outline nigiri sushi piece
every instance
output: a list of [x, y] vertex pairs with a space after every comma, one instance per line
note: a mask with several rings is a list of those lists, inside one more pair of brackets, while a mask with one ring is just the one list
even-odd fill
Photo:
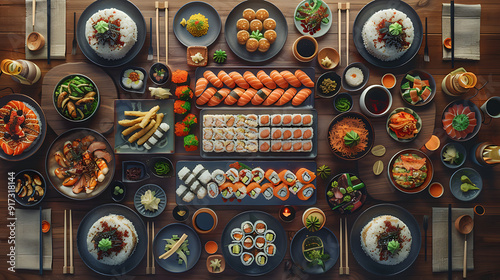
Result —
[[252, 199], [256, 199], [259, 195], [261, 192], [261, 187], [258, 183], [254, 182], [252, 182], [246, 187], [247, 193], [247, 195], [251, 197]]
[[178, 173], [178, 178], [183, 181], [187, 181], [186, 180], [189, 176], [190, 175], [192, 174], [190, 169], [188, 167], [184, 166]]
[[302, 84], [307, 87], [313, 88], [314, 87], [314, 83], [308, 75], [303, 71], [299, 69], [295, 71], [295, 77], [297, 77]]
[[219, 191], [222, 197], [226, 199], [228, 199], [232, 197], [233, 195], [233, 183], [229, 182], [226, 182], [219, 187]]
[[276, 84], [280, 87], [284, 89], [288, 88], [289, 84], [288, 83], [280, 73], [276, 70], [272, 70], [270, 74], [270, 76]]
[[203, 77], [209, 81], [212, 85], [218, 88], [222, 87], [223, 85], [222, 81], [211, 71], [210, 70], [206, 70], [203, 74]]
[[281, 181], [281, 180], [277, 172], [272, 169], [268, 169], [265, 173], [265, 178], [274, 185], [278, 185]]
[[275, 186], [271, 183], [266, 183], [261, 186], [261, 192], [265, 199], [270, 200], [274, 195], [274, 191], [273, 193], [274, 187]]
[[243, 106], [249, 103], [255, 95], [257, 92], [257, 90], [253, 88], [249, 88], [242, 94], [238, 100], [237, 105], [239, 106]]
[[311, 198], [314, 193], [316, 188], [315, 187], [313, 184], [308, 184], [304, 186], [298, 191], [297, 196], [300, 200], [307, 200]]
[[226, 88], [221, 88], [211, 97], [207, 104], [209, 106], [216, 106], [220, 104], [227, 96], [230, 92], [230, 90]]
[[296, 178], [295, 174], [289, 170], [285, 170], [287, 169], [283, 170], [278, 174], [280, 178], [283, 183], [290, 186], [295, 184]]
[[292, 87], [286, 90], [280, 98], [274, 105], [281, 106], [287, 103], [296, 95], [297, 91], [298, 90]]
[[266, 74], [263, 70], [261, 70], [257, 72], [257, 77], [266, 87], [270, 89], [274, 89], [276, 88], [276, 84], [270, 76]]
[[189, 188], [188, 188], [184, 185], [181, 184], [176, 190], [176, 194], [185, 202], [188, 203], [192, 201], [195, 197], [195, 194], [191, 192]]
[[260, 89], [264, 86], [260, 80], [251, 72], [249, 71], [245, 71], [243, 75], [243, 77], [248, 84], [250, 84], [250, 86], [256, 89]]
[[265, 172], [260, 167], [256, 167], [258, 168], [254, 168], [251, 172], [252, 172], [252, 181], [259, 184], [264, 180], [265, 176]]
[[262, 105], [267, 106], [269, 106], [273, 104], [280, 99], [283, 94], [284, 94], [284, 90], [281, 88], [276, 88], [269, 94], [267, 98], [262, 104]]
[[270, 141], [259, 141], [259, 151], [262, 152], [269, 152], [271, 148], [270, 143]]
[[209, 183], [212, 178], [211, 173], [201, 164], [197, 164], [193, 170], [193, 172], [194, 176], [203, 184], [205, 185]]
[[203, 105], [205, 104], [213, 97], [217, 90], [215, 88], [211, 87], [207, 89], [202, 93], [202, 95], [197, 98], [196, 103], [198, 105]]
[[299, 88], [297, 87], [300, 87], [302, 85], [300, 81], [294, 74], [287, 70], [283, 70], [285, 71], [280, 72], [281, 75], [291, 86]]
[[307, 88], [303, 88], [294, 96], [292, 100], [292, 104], [293, 106], [297, 106], [301, 104], [310, 96], [312, 92], [311, 90]]
[[210, 198], [214, 198], [218, 196], [219, 192], [219, 187], [216, 182], [209, 182], [207, 186], [207, 193]]
[[208, 85], [208, 80], [204, 78], [199, 78], [196, 83], [195, 88], [195, 96], [198, 97], [201, 95]]
[[228, 74], [236, 84], [237, 86], [242, 88], [244, 89], [248, 89], [250, 86], [240, 73], [233, 71]]
[[221, 70], [218, 74], [217, 77], [227, 86], [231, 88], [234, 88], [235, 86], [235, 82], [233, 80], [225, 71]]
[[202, 185], [201, 185], [199, 181], [195, 181], [190, 187], [190, 190], [196, 195], [198, 199], [202, 199], [207, 195], [207, 191], [205, 187]]
[[236, 103], [243, 94], [245, 91], [244, 89], [240, 88], [234, 88], [226, 97], [224, 100], [224, 104], [227, 105], [232, 105]]
[[298, 180], [299, 181], [303, 183], [303, 184], [307, 184], [312, 182], [316, 177], [315, 173], [306, 168], [301, 168], [296, 172], [296, 176]]
[[264, 87], [264, 88], [259, 89], [252, 99], [252, 101], [251, 101], [253, 105], [259, 105], [263, 103], [267, 98], [271, 92], [271, 90], [267, 88]]
[[275, 187], [273, 192], [275, 196], [283, 201], [287, 200], [288, 199], [290, 194], [289, 189], [287, 185], [283, 183], [282, 183]]
[[211, 175], [212, 175], [212, 178], [218, 186], [220, 186], [224, 183], [226, 182], [226, 178], [225, 173], [224, 171], [220, 169], [217, 169], [213, 171]]

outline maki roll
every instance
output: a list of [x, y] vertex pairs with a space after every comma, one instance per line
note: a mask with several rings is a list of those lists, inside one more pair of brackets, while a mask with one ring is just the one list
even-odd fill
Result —
[[256, 128], [248, 128], [246, 129], [245, 130], [245, 134], [246, 139], [251, 140], [255, 140], [259, 138], [259, 130]]
[[264, 266], [266, 265], [268, 260], [268, 256], [263, 252], [259, 252], [256, 256], [255, 259], [256, 264], [259, 266]]
[[194, 184], [197, 180], [195, 176], [193, 175], [195, 174], [190, 174], [186, 180], [184, 180], [185, 184], [188, 186], [190, 186]]
[[228, 248], [230, 255], [235, 256], [240, 256], [242, 253], [243, 249], [241, 244], [239, 243], [241, 242], [231, 242], [233, 243], [229, 244]]
[[177, 187], [176, 193], [184, 202], [188, 203], [192, 201], [195, 197], [194, 193], [191, 192], [190, 189], [185, 186], [181, 184], [178, 188]]
[[258, 234], [264, 234], [267, 229], [267, 224], [263, 221], [261, 220], [259, 220], [254, 223], [255, 231]]
[[273, 187], [275, 186], [271, 183], [264, 183], [261, 188], [261, 192], [266, 199], [269, 200], [274, 196]]
[[283, 130], [280, 128], [272, 128], [271, 131], [271, 139], [274, 140], [278, 140], [283, 138], [282, 135], [283, 137], [282, 133], [283, 135]]
[[279, 177], [284, 184], [291, 186], [295, 184], [296, 178], [295, 174], [289, 170], [284, 170], [279, 173]]
[[308, 152], [312, 151], [312, 145], [313, 145], [311, 140], [305, 140], [307, 141], [302, 141], [302, 148], [303, 152]]
[[256, 167], [258, 168], [254, 168], [251, 172], [253, 177], [252, 176], [252, 180], [256, 183], [260, 184], [264, 179], [265, 174], [262, 168]]
[[190, 190], [195, 194], [196, 194], [198, 199], [202, 199], [207, 195], [207, 191], [205, 187], [202, 185], [201, 185], [199, 181], [195, 181], [190, 187]]
[[246, 124], [246, 115], [237, 115], [236, 118], [236, 127], [244, 127], [248, 126]]
[[247, 194], [246, 185], [240, 182], [237, 182], [232, 186], [235, 197], [239, 200], [243, 199]]
[[265, 178], [274, 185], [276, 186], [277, 185], [281, 182], [281, 180], [277, 172], [272, 169], [268, 169], [265, 173]]
[[263, 115], [259, 115], [259, 126], [269, 126], [270, 124], [270, 115], [266, 114], [261, 114]]
[[296, 172], [296, 176], [298, 180], [304, 184], [307, 184], [312, 182], [316, 177], [315, 173], [305, 168], [301, 168]]
[[223, 198], [228, 199], [232, 197], [233, 195], [233, 187], [232, 189], [233, 184], [229, 182], [225, 182], [227, 183], [222, 184], [219, 188], [220, 193]]
[[246, 150], [245, 145], [246, 145], [245, 141], [238, 140], [240, 141], [236, 141], [236, 145], [235, 150], [237, 152], [246, 152]]
[[297, 126], [301, 126], [303, 122], [302, 119], [302, 115], [300, 114], [293, 114], [292, 117], [292, 125]]
[[240, 241], [242, 240], [244, 236], [242, 230], [238, 228], [234, 228], [231, 232], [231, 236], [232, 240], [236, 241]]
[[301, 188], [297, 194], [297, 197], [302, 200], [307, 200], [310, 198], [311, 198], [315, 191], [315, 186], [312, 184], [307, 184]]
[[255, 140], [245, 141], [245, 148], [247, 152], [253, 152], [251, 153], [258, 152], [259, 147], [258, 145], [258, 141]]
[[293, 194], [296, 195], [300, 189], [305, 185], [299, 181], [296, 181], [294, 185], [289, 187], [289, 191]]
[[212, 178], [218, 186], [220, 186], [224, 183], [226, 182], [226, 177], [224, 171], [220, 169], [217, 169], [212, 172]]
[[225, 147], [224, 142], [223, 140], [215, 140], [214, 143], [214, 147], [213, 151], [218, 153], [223, 152], [225, 151]]
[[274, 195], [280, 199], [284, 201], [288, 199], [290, 194], [287, 184], [281, 183], [281, 184], [275, 187], [274, 190]]
[[250, 253], [246, 252], [244, 252], [240, 257], [243, 265], [248, 266], [252, 264], [254, 260], [254, 256]]
[[234, 184], [235, 183], [239, 181], [239, 174], [238, 170], [234, 168], [230, 168], [226, 173], [226, 177], [230, 182]]
[[254, 240], [251, 235], [246, 235], [243, 239], [242, 244], [244, 249], [250, 250], [250, 249], [254, 248], [255, 244]]
[[274, 256], [276, 252], [276, 246], [274, 244], [270, 243], [269, 243], [265, 246], [264, 250], [265, 254], [269, 256]]
[[261, 191], [261, 187], [258, 183], [252, 182], [246, 187], [247, 193], [252, 199], [256, 199], [259, 195]]
[[276, 238], [276, 234], [273, 230], [269, 229], [264, 233], [264, 236], [266, 240], [266, 242], [271, 243], [273, 243], [274, 242]]
[[246, 234], [252, 234], [254, 231], [254, 226], [250, 221], [246, 221], [242, 223], [241, 228], [245, 235]]
[[205, 168], [203, 165], [199, 164], [194, 168], [193, 173], [198, 180], [199, 181], [204, 185], [206, 185], [211, 181], [212, 177], [209, 171], [205, 169]]
[[186, 180], [191, 173], [190, 169], [185, 166], [178, 172], [178, 178], [183, 181], [187, 181]]
[[270, 139], [271, 133], [271, 131], [269, 127], [262, 127], [260, 128], [259, 129], [259, 139]]
[[234, 152], [235, 148], [235, 141], [230, 140], [226, 140], [225, 142], [224, 140], [225, 152], [229, 153]]
[[262, 152], [269, 152], [271, 148], [270, 143], [272, 142], [268, 141], [259, 141], [259, 151]]
[[273, 114], [275, 115], [271, 115], [271, 126], [281, 126], [282, 122], [282, 115], [280, 114]]
[[206, 152], [213, 152], [214, 148], [214, 141], [210, 140], [204, 140], [203, 143], [203, 151]]
[[278, 152], [282, 151], [282, 141], [278, 140], [274, 140], [276, 141], [271, 141], [271, 151], [274, 152]]
[[214, 198], [218, 196], [219, 192], [218, 184], [214, 182], [209, 182], [207, 186], [207, 189], [208, 195], [210, 198]]
[[255, 114], [249, 114], [246, 119], [245, 122], [248, 127], [257, 127], [258, 125], [258, 116]]
[[252, 180], [253, 176], [251, 170], [247, 169], [243, 169], [239, 171], [239, 175], [240, 181], [241, 182], [246, 185], [253, 181]]

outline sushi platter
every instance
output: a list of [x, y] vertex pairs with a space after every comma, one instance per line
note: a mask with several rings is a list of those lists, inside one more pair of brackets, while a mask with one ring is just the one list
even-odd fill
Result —
[[196, 81], [195, 86], [196, 106], [200, 108], [217, 106], [218, 107], [302, 107], [314, 107], [314, 92], [315, 70], [311, 68], [255, 67], [199, 67], [196, 71]]
[[200, 154], [202, 158], [220, 159], [250, 157], [258, 159], [265, 158], [281, 159], [288, 158], [314, 159], [317, 155], [317, 121], [318, 117], [316, 110], [303, 108], [290, 110], [282, 109], [276, 109], [270, 110], [261, 108], [253, 109], [203, 109], [200, 114], [200, 129], [201, 141]]
[[316, 181], [316, 162], [311, 161], [307, 162], [268, 162], [260, 161], [249, 162], [227, 161], [179, 161], [176, 166], [177, 173], [176, 184], [176, 203], [180, 205], [299, 205], [315, 205], [317, 196]]

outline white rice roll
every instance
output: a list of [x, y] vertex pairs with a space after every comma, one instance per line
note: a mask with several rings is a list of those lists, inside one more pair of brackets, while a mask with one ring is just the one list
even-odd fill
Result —
[[252, 183], [253, 174], [252, 176], [252, 171], [248, 169], [243, 169], [239, 171], [239, 175], [240, 181], [241, 182], [246, 185], [248, 185], [251, 181]]
[[301, 190], [304, 185], [304, 184], [297, 180], [294, 185], [290, 186], [289, 189], [290, 192], [295, 195], [300, 191], [298, 190]]
[[220, 193], [223, 198], [228, 199], [232, 197], [234, 193], [232, 187], [231, 188], [232, 183], [226, 183], [222, 185], [219, 188]]
[[271, 119], [269, 114], [261, 114], [263, 115], [259, 115], [259, 126], [268, 126], [270, 125], [270, 121]]
[[269, 229], [264, 233], [264, 234], [266, 241], [267, 242], [271, 242], [271, 243], [275, 241], [276, 237], [276, 233], [273, 230]]
[[267, 244], [264, 249], [264, 252], [269, 256], [274, 256], [276, 252], [276, 247], [274, 243], [267, 243]]
[[256, 199], [259, 195], [261, 193], [261, 189], [259, 188], [253, 188], [252, 190], [248, 191], [247, 192], [247, 193], [252, 199]]
[[249, 221], [245, 221], [241, 223], [241, 228], [245, 235], [252, 234], [254, 231], [254, 224]]
[[234, 130], [235, 132], [235, 133], [234, 137], [238, 140], [245, 140], [246, 138], [246, 134], [245, 136], [246, 131], [245, 128], [241, 127], [239, 127]]
[[247, 128], [245, 131], [245, 138], [249, 140], [255, 140], [259, 138], [259, 132], [257, 128], [253, 128]]
[[215, 121], [214, 115], [208, 114], [203, 116], [203, 127], [214, 127], [214, 119]]
[[231, 232], [231, 237], [233, 241], [237, 241], [238, 242], [242, 240], [244, 236], [244, 235], [241, 229], [239, 228], [233, 228]]
[[213, 152], [214, 150], [214, 141], [212, 140], [203, 140], [203, 151], [206, 152]]
[[216, 140], [221, 140], [225, 139], [225, 134], [226, 132], [224, 128], [214, 128], [213, 131], [213, 139]]
[[243, 250], [243, 248], [240, 242], [232, 242], [232, 243], [228, 245], [228, 248], [230, 255], [235, 256], [240, 256], [242, 254]]
[[239, 181], [239, 174], [238, 170], [234, 168], [230, 168], [226, 173], [226, 177], [230, 182], [234, 184], [235, 183]]
[[199, 181], [195, 181], [190, 187], [190, 190], [195, 194], [196, 194], [198, 199], [202, 199], [207, 195], [207, 191], [205, 187], [202, 185], [201, 185]]
[[207, 191], [208, 195], [210, 198], [214, 198], [218, 196], [219, 192], [219, 189], [217, 183], [213, 182], [209, 182], [207, 185]]
[[194, 193], [191, 192], [186, 186], [181, 184], [178, 188], [177, 187], [176, 193], [183, 201], [188, 203], [192, 201], [195, 197]]
[[269, 188], [264, 189], [264, 191], [261, 191], [261, 192], [266, 200], [269, 200], [273, 198], [274, 197], [273, 188], [271, 187], [267, 187]]
[[225, 151], [225, 147], [224, 142], [223, 140], [215, 140], [214, 143], [214, 149], [213, 151], [217, 153], [220, 153]]
[[258, 235], [254, 238], [255, 248], [262, 250], [265, 247], [266, 243], [266, 241], [263, 235]]
[[240, 186], [235, 191], [233, 187], [233, 191], [236, 198], [240, 200], [246, 197], [247, 193], [246, 189], [246, 185], [245, 185], [240, 182], [236, 184], [234, 185], [236, 186]]
[[254, 257], [251, 253], [245, 252], [240, 256], [240, 257], [242, 264], [246, 266], [250, 266], [253, 262], [254, 261]]
[[262, 141], [260, 140], [258, 141], [259, 145], [259, 152], [270, 152], [271, 150], [271, 141]]
[[187, 167], [185, 166], [178, 171], [178, 177], [180, 180], [185, 181], [191, 173], [190, 169]]
[[244, 249], [249, 250], [255, 247], [255, 243], [253, 237], [250, 235], [245, 235], [242, 240], [242, 245]]
[[236, 142], [231, 140], [228, 140], [224, 141], [224, 151], [230, 153], [235, 152], [236, 144]]
[[213, 137], [214, 132], [212, 128], [203, 128], [203, 139], [206, 140], [211, 140]]
[[193, 171], [193, 175], [194, 173], [196, 177], [203, 185], [207, 185], [210, 182], [211, 178], [211, 173], [207, 170], [206, 170], [204, 166], [200, 164], [198, 164]]
[[150, 150], [163, 136], [168, 131], [170, 127], [169, 125], [165, 123], [161, 123], [160, 125], [154, 133], [143, 145], [147, 150]]
[[303, 128], [302, 131], [302, 139], [306, 140], [311, 139], [313, 138], [314, 134], [314, 132], [312, 128], [310, 127], [306, 127], [308, 128]]
[[263, 169], [259, 167], [256, 167], [251, 171], [252, 175], [252, 180], [257, 183], [259, 184], [263, 181], [265, 177], [265, 173]]
[[258, 145], [258, 141], [254, 140], [249, 140], [245, 142], [245, 148], [247, 152], [249, 152], [253, 153], [258, 152], [259, 147]]
[[246, 145], [245, 141], [241, 140], [237, 140], [236, 143], [235, 152], [241, 153], [246, 152], [246, 147], [245, 147]]
[[[312, 151], [313, 143], [311, 140], [306, 140], [302, 141], [302, 149], [304, 152], [308, 152]], [[306, 147], [310, 147], [311, 148], [306, 148]]]
[[190, 186], [196, 181], [197, 181], [195, 176], [193, 176], [195, 175], [191, 173], [185, 181], [184, 179], [184, 183], [188, 186]]
[[224, 139], [229, 140], [234, 140], [235, 138], [235, 129], [232, 127], [228, 128], [225, 128], [224, 133]]
[[262, 220], [258, 220], [254, 222], [255, 232], [260, 235], [264, 234], [266, 232], [267, 228], [267, 223], [266, 223]]
[[282, 119], [283, 115], [281, 114], [272, 114], [270, 120], [271, 126], [281, 126], [282, 122]]
[[301, 126], [303, 122], [302, 121], [302, 114], [293, 114], [292, 117], [292, 125], [295, 126]]
[[237, 115], [236, 118], [235, 126], [238, 127], [245, 127], [247, 126], [246, 121], [246, 115]]
[[306, 118], [312, 120], [308, 123], [302, 123], [302, 125], [307, 126], [312, 126], [314, 122], [314, 119], [312, 114], [302, 114], [302, 119], [304, 120]]
[[268, 260], [268, 256], [263, 252], [259, 252], [256, 256], [255, 259], [256, 264], [259, 266], [264, 266], [266, 265]]
[[215, 115], [215, 121], [214, 119], [215, 125], [215, 127], [222, 128], [226, 126], [226, 121], [225, 123], [224, 116], [222, 115]]
[[245, 124], [249, 127], [257, 127], [258, 125], [258, 116], [255, 114], [250, 114], [246, 116]]
[[230, 114], [227, 114], [223, 116], [224, 121], [226, 125], [226, 127], [230, 127], [234, 126], [236, 120], [235, 116]]
[[220, 186], [224, 183], [226, 182], [226, 177], [224, 171], [220, 169], [217, 169], [213, 171], [211, 175], [213, 180], [217, 183], [218, 186]]

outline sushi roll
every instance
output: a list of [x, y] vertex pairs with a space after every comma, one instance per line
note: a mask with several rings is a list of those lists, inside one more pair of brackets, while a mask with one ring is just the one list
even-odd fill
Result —
[[231, 242], [233, 243], [229, 244], [228, 248], [230, 255], [235, 256], [240, 256], [242, 254], [243, 250], [242, 246], [240, 242]]
[[259, 139], [270, 139], [271, 135], [271, 131], [269, 127], [262, 127], [260, 128], [259, 129]]
[[189, 188], [188, 188], [184, 185], [180, 184], [178, 188], [177, 187], [176, 193], [184, 202], [188, 203], [192, 201], [195, 197], [195, 194], [191, 192]]
[[252, 199], [256, 199], [259, 195], [261, 191], [261, 186], [257, 183], [253, 182], [249, 184], [246, 189], [247, 191], [247, 195], [249, 195]]
[[276, 238], [276, 234], [273, 230], [269, 229], [264, 233], [264, 234], [266, 241], [267, 242], [269, 243], [273, 243], [274, 242]]
[[282, 118], [282, 125], [285, 126], [291, 126], [292, 124], [292, 115], [290, 114], [284, 114]]
[[289, 197], [290, 193], [287, 185], [283, 183], [280, 184], [274, 188], [274, 196], [275, 196], [283, 201], [287, 200]]
[[235, 141], [229, 140], [225, 140], [227, 141], [224, 141], [225, 152], [231, 153], [235, 151]]
[[292, 152], [292, 141], [283, 141], [282, 144], [282, 151], [285, 152]]
[[245, 252], [243, 252], [240, 257], [242, 264], [246, 266], [250, 266], [253, 262], [254, 261], [254, 257], [251, 253]]
[[276, 140], [282, 139], [282, 135], [283, 133], [281, 128], [272, 128], [271, 131], [271, 139]]
[[302, 139], [303, 131], [303, 129], [301, 128], [294, 128], [292, 134], [293, 134], [293, 138], [294, 140], [298, 140]]
[[239, 171], [239, 175], [240, 181], [241, 182], [246, 185], [250, 184], [251, 181], [252, 183], [253, 174], [252, 176], [252, 171], [248, 169], [242, 169]]
[[244, 235], [241, 229], [239, 228], [236, 228], [232, 229], [231, 233], [231, 237], [233, 241], [241, 241], [243, 239]]
[[187, 186], [191, 186], [196, 180], [196, 176], [195, 178], [194, 174], [191, 173], [184, 182]]
[[206, 140], [211, 140], [213, 137], [214, 132], [212, 128], [203, 128], [203, 139]]
[[277, 172], [272, 169], [268, 169], [265, 173], [265, 178], [271, 183], [276, 186], [281, 182], [280, 176], [279, 176]]
[[199, 181], [204, 185], [206, 185], [210, 182], [211, 178], [211, 173], [207, 170], [206, 170], [204, 166], [200, 164], [199, 164], [193, 169], [193, 173], [198, 180]]
[[313, 131], [313, 129], [309, 127], [310, 128], [303, 128], [302, 131], [302, 139], [306, 140], [308, 139], [312, 139], [314, 134]]
[[233, 187], [232, 189], [233, 184], [229, 182], [225, 182], [227, 183], [222, 184], [219, 188], [220, 193], [223, 198], [228, 199], [232, 197], [233, 195]]
[[219, 192], [219, 186], [214, 182], [209, 182], [207, 186], [207, 191], [208, 195], [210, 198], [214, 198], [218, 196]]
[[[254, 240], [255, 248], [259, 249], [263, 249], [265, 247], [266, 243], [266, 241], [263, 235], [259, 235], [257, 236], [256, 236]], [[265, 232], [261, 233], [263, 234]]]
[[[255, 231], [256, 233], [260, 235], [264, 234], [267, 229], [267, 225], [264, 221], [260, 220], [258, 220], [254, 223]], [[257, 239], [256, 240], [257, 242]]]
[[268, 141], [259, 141], [259, 151], [262, 152], [269, 152], [271, 149], [270, 143], [272, 142]]
[[270, 200], [274, 195], [273, 191], [274, 185], [270, 183], [264, 183], [261, 188], [261, 192], [266, 199], [266, 200]]
[[229, 128], [225, 128], [224, 133], [224, 138], [228, 140], [234, 140], [235, 138], [235, 133], [236, 133], [234, 128], [232, 127], [227, 127]]
[[281, 126], [282, 122], [282, 115], [280, 114], [274, 114], [272, 115], [271, 116], [271, 126]]
[[274, 140], [276, 141], [271, 141], [271, 151], [274, 152], [281, 152], [282, 150], [282, 141], [278, 140]]
[[226, 177], [230, 182], [234, 184], [235, 183], [239, 181], [239, 174], [238, 170], [234, 168], [230, 168], [226, 173]]
[[236, 198], [236, 199], [240, 200], [244, 198], [247, 194], [246, 185], [241, 182], [237, 182], [232, 186], [234, 195]]
[[312, 151], [312, 145], [313, 145], [311, 140], [304, 140], [306, 141], [302, 141], [302, 149], [304, 152], [308, 152]]
[[258, 184], [259, 184], [264, 180], [265, 172], [260, 167], [256, 167], [258, 168], [255, 168], [251, 171], [252, 175], [252, 181]]
[[224, 120], [224, 116], [222, 115], [216, 115], [214, 122], [214, 126], [218, 128], [223, 128], [227, 125], [226, 124]]
[[255, 244], [254, 239], [249, 235], [245, 235], [242, 241], [243, 248], [247, 250], [254, 248]]
[[264, 266], [266, 265], [268, 260], [268, 256], [263, 252], [258, 252], [255, 258], [255, 261], [258, 266]]
[[258, 116], [255, 114], [249, 114], [246, 119], [245, 122], [248, 127], [250, 127], [254, 128], [258, 127]]
[[312, 114], [303, 114], [302, 117], [302, 124], [305, 126], [312, 126], [313, 122], [313, 118]]
[[232, 127], [234, 125], [235, 121], [235, 116], [230, 114], [228, 114], [223, 116], [224, 122], [226, 123], [226, 127]]
[[202, 199], [207, 195], [207, 191], [205, 187], [202, 185], [201, 185], [199, 181], [195, 181], [190, 187], [190, 190], [196, 195], [198, 199]]
[[297, 180], [304, 184], [307, 184], [312, 182], [316, 177], [315, 173], [306, 168], [300, 168], [296, 173]]
[[213, 127], [214, 125], [214, 115], [208, 115], [208, 114], [203, 116], [203, 127]]
[[289, 191], [294, 195], [296, 195], [300, 189], [305, 185], [299, 181], [296, 181], [295, 184], [289, 187]]
[[254, 225], [249, 221], [245, 221], [241, 224], [241, 228], [244, 234], [247, 235], [252, 234], [254, 231]]
[[295, 152], [301, 152], [302, 150], [302, 141], [293, 141], [292, 144], [292, 151]]
[[251, 140], [255, 140], [259, 138], [259, 132], [257, 128], [247, 128], [245, 131], [245, 135], [246, 139]]
[[188, 178], [191, 173], [190, 169], [185, 166], [178, 172], [178, 178], [183, 181], [184, 181]]
[[269, 256], [274, 256], [276, 252], [276, 247], [273, 243], [269, 243], [265, 246], [264, 251], [264, 253]]
[[211, 140], [204, 140], [203, 143], [203, 151], [206, 152], [213, 152], [214, 148], [214, 142]]
[[239, 127], [234, 130], [235, 132], [235, 138], [238, 140], [245, 140], [246, 138], [246, 134], [245, 136], [246, 130], [246, 129], [242, 127]]
[[307, 200], [312, 197], [312, 196], [314, 193], [316, 188], [315, 187], [313, 184], [307, 184], [301, 188], [297, 194], [297, 197], [302, 200]]
[[250, 140], [245, 142], [245, 148], [247, 152], [249, 152], [253, 153], [258, 152], [259, 147], [258, 145], [258, 141], [254, 140]]
[[283, 128], [282, 131], [282, 138], [283, 140], [287, 140], [291, 138], [292, 138], [293, 133], [291, 128]]
[[241, 114], [236, 116], [236, 127], [244, 127], [248, 126], [246, 124], [246, 117], [247, 119], [246, 115], [243, 115]]
[[292, 117], [292, 125], [295, 126], [301, 126], [302, 124], [302, 115], [300, 114], [293, 114]]
[[266, 114], [262, 114], [264, 115], [259, 115], [259, 126], [269, 126], [270, 124], [270, 115]]
[[245, 143], [245, 141], [237, 140], [236, 143], [235, 151], [240, 153], [245, 152], [246, 152]]
[[213, 130], [213, 134], [212, 139], [215, 140], [220, 140], [225, 139], [225, 129], [223, 128], [215, 128], [211, 130]]
[[214, 143], [214, 147], [213, 151], [217, 153], [220, 153], [225, 151], [225, 147], [224, 142], [223, 140], [215, 140]]
[[212, 175], [212, 178], [218, 186], [220, 186], [224, 183], [226, 182], [226, 177], [224, 171], [220, 169], [217, 169], [213, 171], [211, 175]]

